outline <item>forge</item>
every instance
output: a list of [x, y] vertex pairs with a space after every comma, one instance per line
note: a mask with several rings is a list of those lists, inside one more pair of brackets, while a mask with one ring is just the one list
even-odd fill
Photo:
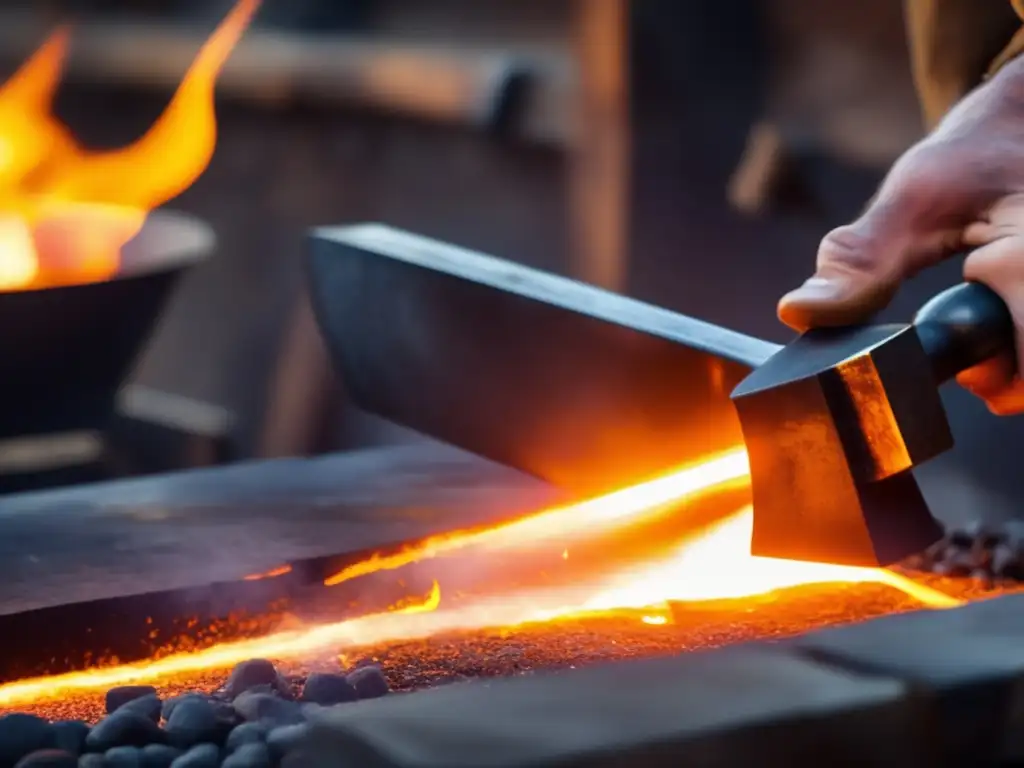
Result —
[[[57, 747], [108, 761], [190, 758], [225, 765], [495, 766], [720, 765], [823, 763], [930, 766], [1020, 761], [1020, 681], [1024, 674], [1024, 597], [1019, 596], [1023, 537], [1011, 527], [949, 531], [941, 543], [888, 571], [751, 557], [748, 466], [725, 404], [730, 382], [774, 347], [736, 334], [713, 335], [699, 322], [508, 263], [384, 228], [315, 232], [310, 272], [321, 325], [358, 403], [475, 452], [431, 440], [318, 458], [270, 461], [0, 499], [0, 631], [6, 639], [0, 670], [0, 760], [13, 731], [31, 726], [38, 739], [20, 752]], [[530, 430], [530, 401], [561, 419], [559, 433]], [[593, 386], [574, 399], [560, 387], [575, 369]], [[731, 362], [715, 364], [712, 346], [729, 350]], [[692, 416], [700, 426], [690, 446], [685, 425]], [[546, 388], [544, 364], [560, 373]]]
[[162, 115], [142, 137], [125, 147], [99, 150], [83, 146], [51, 110], [71, 38], [70, 28], [58, 27], [0, 88], [0, 320], [8, 330], [0, 343], [0, 390], [5, 404], [0, 410], [0, 440], [101, 430], [107, 426], [114, 412], [115, 397], [154, 326], [176, 282], [188, 268], [212, 254], [214, 232], [193, 216], [156, 209], [189, 187], [208, 165], [217, 139], [212, 93], [218, 73], [258, 4], [255, 0], [241, 0], [200, 52]]
[[[178, 281], [188, 269], [213, 253], [214, 235], [207, 225], [194, 217], [163, 210], [151, 215], [141, 231], [125, 245], [117, 272], [107, 280], [20, 291], [0, 292], [0, 323], [19, 332], [6, 334], [0, 342], [0, 394], [7, 405], [0, 410], [0, 438], [9, 439], [41, 434], [103, 429], [114, 412], [115, 398]], [[39, 350], [63, 350], [63, 354], [41, 354]]]
[[[285, 460], [5, 499], [0, 505], [5, 541], [2, 630], [11, 640], [1, 661], [0, 709], [60, 720], [104, 721], [107, 691], [129, 685], [151, 685], [162, 700], [197, 690], [229, 708], [231, 699], [223, 691], [233, 666], [256, 659], [270, 659], [295, 710], [274, 717], [317, 716], [316, 681], [354, 678], [353, 688], [380, 702], [434, 695], [429, 689], [469, 689], [499, 677], [531, 683], [563, 675], [566, 685], [589, 669], [756, 643], [779, 643], [820, 628], [928, 608], [944, 614], [967, 600], [1013, 591], [1013, 581], [988, 584], [973, 580], [755, 560], [745, 553], [750, 521], [742, 470], [733, 454], [621, 492], [577, 502], [533, 479], [435, 443], [313, 460]], [[40, 548], [41, 533], [59, 524], [75, 544]]]

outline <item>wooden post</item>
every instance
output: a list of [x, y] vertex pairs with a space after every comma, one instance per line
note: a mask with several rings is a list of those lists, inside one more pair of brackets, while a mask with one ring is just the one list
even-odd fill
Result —
[[570, 146], [570, 186], [573, 277], [615, 291], [625, 292], [628, 282], [630, 144], [628, 66], [629, 0], [576, 0], [573, 32], [578, 72], [578, 84], [573, 139]]
[[280, 356], [272, 376], [267, 399], [267, 408], [256, 453], [259, 458], [275, 458], [316, 453], [319, 444], [330, 427], [322, 422], [330, 416], [334, 381], [327, 352], [321, 339], [307, 294], [303, 291], [296, 306], [282, 345]]

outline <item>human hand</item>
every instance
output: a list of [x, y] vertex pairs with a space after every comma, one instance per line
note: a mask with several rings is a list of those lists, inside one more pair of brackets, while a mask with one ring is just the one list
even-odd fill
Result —
[[1005, 300], [1016, 324], [1016, 354], [989, 361], [957, 376], [960, 384], [984, 400], [992, 411], [999, 414], [1024, 413], [1024, 388], [1016, 363], [1024, 358], [1024, 61], [1017, 59], [959, 103], [930, 135], [906, 152], [893, 166], [875, 197], [857, 221], [828, 233], [819, 247], [816, 272], [807, 282], [781, 299], [778, 309], [780, 320], [798, 330], [863, 322], [888, 305], [902, 281], [958, 252], [970, 250], [964, 264], [964, 279], [985, 283]]

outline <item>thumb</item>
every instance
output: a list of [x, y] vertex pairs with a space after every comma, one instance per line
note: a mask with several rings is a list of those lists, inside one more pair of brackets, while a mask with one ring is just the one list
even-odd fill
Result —
[[888, 304], [902, 281], [924, 266], [938, 261], [958, 248], [962, 226], [949, 213], [960, 214], [956, 201], [946, 199], [949, 179], [938, 178], [932, 168], [943, 169], [945, 164], [932, 165], [923, 157], [907, 155], [897, 164], [865, 212], [854, 223], [834, 229], [823, 238], [818, 251], [816, 272], [803, 285], [787, 294], [779, 301], [778, 312], [781, 321], [799, 331], [814, 327], [844, 325], [865, 321]]

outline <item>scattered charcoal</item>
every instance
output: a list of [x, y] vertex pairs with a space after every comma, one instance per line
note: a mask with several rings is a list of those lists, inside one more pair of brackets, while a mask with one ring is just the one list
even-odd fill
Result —
[[104, 768], [104, 755], [97, 753], [87, 753], [79, 757], [78, 764], [78, 768]]
[[174, 711], [180, 703], [192, 701], [200, 701], [213, 707], [219, 718], [226, 721], [231, 721], [237, 724], [238, 719], [231, 703], [212, 696], [194, 693], [187, 693], [168, 700], [162, 705], [161, 715], [164, 721], [169, 721]]
[[328, 673], [313, 673], [307, 678], [299, 700], [324, 705], [332, 705], [346, 703], [357, 700], [359, 696], [353, 684], [345, 675]]
[[965, 526], [965, 530], [974, 538], [973, 546], [979, 546], [988, 549], [992, 549], [997, 545], [1006, 542], [1009, 538], [1009, 533], [1006, 527], [998, 528], [985, 523], [981, 521], [976, 521]]
[[928, 547], [923, 554], [924, 558], [929, 561], [934, 561], [943, 557], [948, 546], [948, 539], [945, 537]]
[[109, 689], [106, 694], [105, 699], [106, 710], [107, 714], [111, 714], [122, 706], [137, 699], [149, 696], [156, 696], [157, 691], [153, 686], [143, 685], [136, 685], [134, 686], [122, 686]]
[[208, 701], [213, 707], [218, 716], [218, 718], [229, 726], [228, 731], [236, 725], [240, 724], [242, 720], [238, 715], [231, 702], [213, 698]]
[[151, 744], [142, 748], [141, 753], [141, 768], [169, 768], [173, 761], [182, 754], [182, 751], [168, 745], [158, 744]]
[[15, 713], [0, 717], [0, 768], [11, 768], [22, 758], [30, 753], [42, 750], [56, 748], [56, 733], [50, 723], [45, 719], [32, 715], [20, 713]]
[[930, 560], [926, 553], [920, 553], [922, 554], [913, 555], [902, 561], [902, 565], [907, 569], [913, 571], [926, 571], [930, 569]]
[[974, 543], [974, 534], [969, 530], [961, 528], [949, 530], [945, 537], [947, 544], [952, 547], [958, 549], [969, 549]]
[[286, 754], [279, 763], [280, 768], [309, 768], [309, 766], [319, 764], [319, 762], [303, 751], [297, 750]]
[[237, 750], [226, 758], [222, 764], [222, 768], [272, 768], [273, 763], [268, 746], [260, 741], [241, 745]]
[[32, 752], [25, 756], [16, 764], [16, 768], [77, 768], [79, 757], [66, 751], [58, 749], [46, 749]]
[[903, 563], [904, 567], [914, 570], [935, 573], [942, 576], [971, 578], [984, 588], [993, 588], [997, 580], [1013, 580], [1024, 581], [1024, 524], [1020, 521], [1011, 521], [995, 526], [977, 521], [949, 529], [941, 540], [919, 555], [909, 558]]
[[970, 550], [964, 550], [960, 549], [950, 553], [940, 562], [933, 567], [933, 571], [941, 575], [956, 577], [961, 577], [968, 576], [974, 569], [974, 562]]
[[186, 693], [170, 698], [163, 702], [161, 710], [162, 717], [165, 721], [169, 719], [175, 708], [182, 702], [190, 700], [197, 699], [205, 701], [209, 701], [210, 697], [202, 694], [194, 693]]
[[279, 695], [290, 696], [290, 685], [278, 672], [272, 662], [264, 659], [253, 659], [237, 664], [233, 669], [225, 686], [225, 693], [233, 699], [242, 693], [257, 686], [271, 685]]
[[129, 709], [121, 709], [101, 720], [91, 729], [86, 739], [86, 748], [92, 751], [106, 751], [123, 746], [140, 747], [154, 743], [162, 743], [166, 740], [163, 730], [149, 718], [142, 714]]
[[382, 697], [390, 691], [389, 685], [380, 667], [376, 666], [367, 666], [355, 670], [347, 676], [348, 682], [352, 685], [360, 699], [366, 699]]
[[217, 768], [220, 764], [220, 749], [214, 744], [206, 743], [194, 746], [171, 763], [171, 768]]
[[1018, 548], [1024, 541], [1024, 520], [1013, 519], [1004, 522], [1001, 527], [1002, 530], [1005, 534], [1005, 543]]
[[1019, 549], [1007, 544], [1003, 544], [996, 547], [993, 552], [991, 567], [993, 574], [1000, 578], [1019, 580], [1024, 580], [1024, 553]]
[[271, 758], [275, 760], [280, 760], [287, 754], [296, 750], [307, 737], [309, 729], [308, 724], [296, 724], [275, 728], [269, 732], [266, 742]]
[[232, 753], [244, 745], [254, 743], [263, 743], [269, 730], [269, 726], [263, 723], [257, 722], [245, 722], [233, 728], [225, 743], [225, 748], [228, 753]]
[[74, 720], [70, 721], [56, 721], [51, 726], [55, 735], [55, 747], [77, 756], [84, 751], [85, 742], [91, 727], [83, 721]]
[[232, 700], [243, 694], [266, 694], [284, 698], [281, 694], [276, 686], [271, 684], [259, 684], [250, 687], [238, 694], [230, 698]]
[[974, 570], [980, 570], [990, 574], [993, 553], [991, 549], [979, 548], [971, 549], [970, 556], [970, 564]]
[[216, 705], [210, 701], [196, 697], [178, 703], [171, 713], [165, 725], [167, 740], [171, 745], [183, 749], [188, 749], [199, 744], [207, 743], [217, 745], [223, 744], [235, 722], [223, 718]]
[[253, 692], [249, 691], [239, 696], [233, 701], [233, 707], [240, 716], [248, 722], [262, 721], [271, 726], [295, 724], [302, 721], [303, 717], [300, 704], [271, 694]]
[[104, 753], [101, 765], [105, 768], [141, 768], [141, 750], [132, 746], [119, 746], [109, 749]]
[[144, 695], [140, 697], [127, 701], [118, 708], [120, 710], [130, 709], [151, 719], [156, 723], [160, 722], [162, 714], [163, 704], [160, 698], [155, 693]]
[[978, 568], [971, 572], [970, 576], [982, 589], [991, 589], [994, 585], [993, 579], [990, 571], [983, 568]]

